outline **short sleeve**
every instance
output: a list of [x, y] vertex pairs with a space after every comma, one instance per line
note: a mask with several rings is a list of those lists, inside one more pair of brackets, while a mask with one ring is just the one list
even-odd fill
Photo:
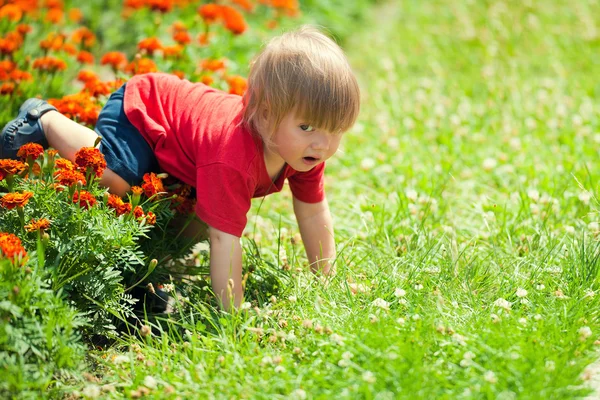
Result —
[[200, 219], [210, 226], [240, 238], [247, 223], [247, 214], [250, 208], [253, 190], [252, 180], [246, 175], [223, 163], [214, 163], [196, 168], [196, 192], [197, 196], [196, 213]]
[[293, 196], [299, 200], [308, 203], [317, 203], [323, 200], [325, 196], [324, 189], [324, 175], [325, 163], [321, 163], [309, 171], [305, 172], [299, 172], [291, 175], [288, 179]]

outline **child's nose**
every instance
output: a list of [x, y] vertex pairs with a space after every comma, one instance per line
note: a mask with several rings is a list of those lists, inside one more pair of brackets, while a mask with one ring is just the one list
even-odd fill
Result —
[[329, 147], [330, 141], [328, 135], [319, 135], [315, 140], [312, 145], [312, 147], [316, 150], [327, 150]]

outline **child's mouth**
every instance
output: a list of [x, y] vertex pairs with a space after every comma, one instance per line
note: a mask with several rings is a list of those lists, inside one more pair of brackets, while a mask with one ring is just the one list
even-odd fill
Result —
[[307, 164], [314, 164], [318, 162], [319, 160], [318, 158], [312, 157], [303, 157], [304, 162]]

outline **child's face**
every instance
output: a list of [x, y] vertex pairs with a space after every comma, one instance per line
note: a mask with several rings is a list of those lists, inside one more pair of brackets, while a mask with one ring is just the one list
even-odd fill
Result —
[[273, 151], [279, 155], [290, 167], [297, 171], [308, 171], [320, 163], [325, 161], [335, 154], [339, 146], [343, 134], [335, 134], [314, 128], [306, 121], [299, 119], [291, 112], [281, 122], [271, 139], [273, 145]]

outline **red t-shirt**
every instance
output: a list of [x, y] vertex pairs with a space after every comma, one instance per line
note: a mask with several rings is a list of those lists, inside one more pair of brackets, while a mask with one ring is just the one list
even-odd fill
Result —
[[193, 83], [168, 74], [152, 73], [134, 76], [127, 82], [124, 99], [124, 110], [129, 121], [137, 128], [153, 149], [161, 169], [170, 175], [196, 188], [197, 196], [196, 212], [199, 218], [210, 226], [239, 237], [245, 228], [252, 198], [264, 196], [281, 190], [285, 179], [288, 179], [293, 196], [303, 202], [312, 203], [322, 201], [324, 197], [323, 182], [324, 162], [307, 172], [297, 172], [287, 165], [274, 183], [270, 180], [264, 161], [262, 139], [241, 126], [242, 98], [199, 83]]

